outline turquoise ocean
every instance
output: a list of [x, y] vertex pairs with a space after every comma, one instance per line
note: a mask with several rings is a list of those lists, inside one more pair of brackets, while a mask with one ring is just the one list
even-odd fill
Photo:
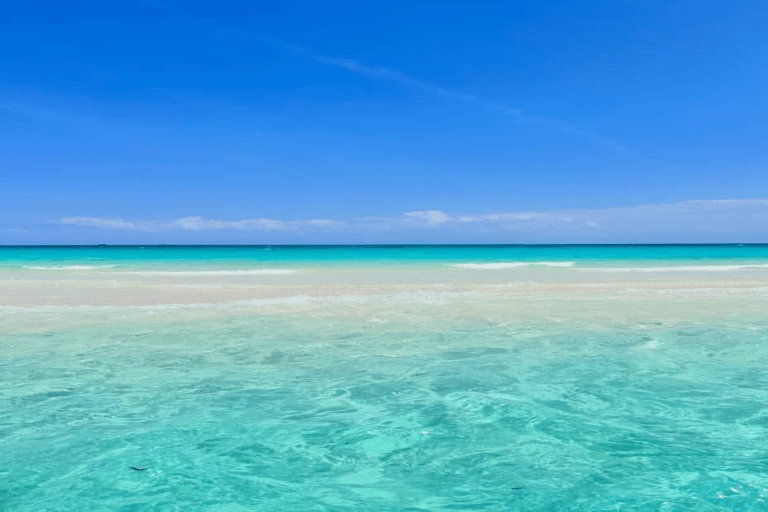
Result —
[[655, 246], [252, 246], [0, 247], [0, 511], [737, 511], [768, 511], [768, 244]]

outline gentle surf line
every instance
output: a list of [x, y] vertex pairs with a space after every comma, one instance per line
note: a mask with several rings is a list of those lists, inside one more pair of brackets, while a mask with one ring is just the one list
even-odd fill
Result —
[[24, 266], [24, 268], [32, 270], [94, 270], [110, 268], [117, 266], [115, 265], [103, 265], [99, 266], [81, 265], [73, 265], [71, 266]]
[[768, 264], [743, 264], [739, 265], [701, 265], [650, 267], [606, 267], [578, 268], [577, 270], [584, 272], [668, 272], [683, 271], [687, 272], [696, 271], [727, 271], [740, 270], [752, 268], [768, 268]]
[[179, 276], [218, 276], [241, 275], [281, 275], [295, 273], [295, 269], [257, 269], [249, 270], [244, 269], [240, 270], [216, 270], [194, 271], [190, 270], [186, 271], [133, 271], [111, 272], [111, 274], [118, 275], [156, 275]]
[[483, 269], [494, 269], [515, 268], [536, 265], [555, 267], [570, 267], [574, 265], [574, 262], [570, 261], [560, 262], [555, 262], [544, 261], [540, 262], [513, 262], [491, 263], [475, 263], [451, 264], [451, 266], [464, 268]]
[[140, 311], [150, 312], [154, 311], [196, 309], [223, 309], [245, 307], [298, 306], [316, 303], [328, 303], [361, 304], [373, 301], [398, 302], [420, 302], [430, 304], [444, 304], [447, 299], [479, 297], [487, 296], [485, 292], [444, 292], [411, 291], [393, 294], [373, 295], [313, 296], [301, 294], [285, 297], [265, 299], [249, 299], [237, 301], [213, 303], [174, 303], [151, 305], [91, 305], [59, 306], [47, 305], [23, 307], [15, 306], [0, 306], [0, 313], [48, 313], [81, 312]]

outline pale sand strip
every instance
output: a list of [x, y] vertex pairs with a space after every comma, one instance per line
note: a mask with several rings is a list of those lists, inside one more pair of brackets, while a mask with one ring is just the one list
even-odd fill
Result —
[[659, 274], [624, 272], [620, 274], [577, 273], [555, 273], [537, 270], [465, 272], [457, 271], [424, 272], [378, 269], [369, 271], [332, 272], [310, 271], [281, 275], [167, 275], [96, 273], [87, 274], [22, 272], [0, 274], [0, 316], [3, 332], [106, 322], [135, 317], [145, 319], [191, 319], [235, 315], [296, 314], [308, 318], [344, 318], [377, 323], [394, 322], [425, 325], [443, 319], [470, 318], [499, 323], [528, 321], [571, 322], [594, 325], [724, 321], [765, 317], [768, 310], [768, 273], [764, 270], [744, 270], [737, 272], [666, 272]]

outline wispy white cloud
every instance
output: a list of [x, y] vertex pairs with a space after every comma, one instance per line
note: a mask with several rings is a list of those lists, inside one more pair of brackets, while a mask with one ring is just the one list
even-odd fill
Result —
[[[343, 58], [318, 55], [311, 52], [307, 49], [296, 45], [286, 43], [270, 38], [265, 38], [265, 42], [287, 49], [296, 55], [308, 57], [316, 62], [333, 66], [373, 78], [396, 82], [411, 86], [449, 98], [472, 102], [486, 102], [477, 96], [454, 91], [410, 76], [386, 67], [364, 65], [355, 60]], [[509, 113], [522, 113], [518, 110], [507, 109]], [[503, 108], [502, 104], [498, 106]]]
[[414, 211], [403, 214], [406, 220], [413, 222], [424, 223], [434, 225], [441, 224], [452, 219], [444, 212], [436, 210], [428, 210], [426, 211]]
[[103, 228], [134, 230], [141, 229], [136, 223], [125, 221], [119, 218], [104, 218], [82, 217], [68, 217], [60, 219], [60, 224], [65, 224], [96, 227]]
[[292, 221], [261, 218], [238, 220], [219, 220], [193, 216], [167, 221], [155, 220], [135, 221], [118, 218], [68, 217], [58, 220], [61, 224], [93, 227], [102, 229], [153, 232], [184, 231], [188, 232], [251, 231], [295, 233], [326, 233], [343, 234], [348, 242], [385, 240], [409, 240], [541, 243], [576, 243], [607, 242], [636, 243], [663, 241], [668, 242], [755, 241], [768, 243], [768, 199], [728, 199], [724, 200], [696, 200], [672, 203], [606, 208], [506, 212], [477, 214], [455, 214], [436, 209], [411, 211], [389, 217], [367, 217], [352, 219], [344, 222], [325, 219], [316, 219]]
[[272, 38], [263, 38], [266, 43], [284, 48], [296, 55], [310, 59], [318, 63], [336, 67], [351, 72], [367, 76], [373, 79], [395, 82], [417, 88], [444, 98], [473, 103], [490, 112], [513, 116], [518, 120], [546, 125], [558, 130], [603, 144], [615, 149], [624, 149], [619, 143], [612, 139], [572, 125], [564, 121], [526, 114], [521, 110], [473, 94], [469, 94], [434, 84], [386, 67], [365, 65], [355, 60], [344, 58], [320, 55], [300, 46], [283, 42]]
[[542, 213], [531, 212], [527, 213], [506, 213], [498, 214], [476, 215], [462, 215], [453, 219], [459, 222], [465, 222], [469, 223], [474, 222], [494, 222], [517, 221], [531, 221], [546, 218], [552, 215], [548, 213]]
[[152, 220], [148, 221], [128, 221], [118, 218], [72, 217], [63, 218], [59, 220], [60, 224], [86, 226], [109, 229], [132, 230], [151, 232], [170, 231], [174, 230], [193, 231], [238, 230], [245, 231], [295, 231], [341, 227], [345, 223], [324, 219], [314, 219], [303, 221], [285, 221], [262, 218], [231, 221], [227, 221], [211, 219], [207, 220], [199, 216], [191, 216], [169, 221]]
[[629, 236], [668, 233], [676, 233], [682, 236], [709, 233], [733, 234], [748, 233], [768, 233], [768, 199], [728, 199], [724, 200], [695, 200], [673, 203], [610, 208], [512, 212], [474, 215], [454, 215], [438, 210], [415, 211], [404, 213], [401, 217], [401, 225], [435, 229], [448, 228], [465, 232], [476, 229], [471, 227], [480, 225], [491, 229], [557, 236], [584, 232], [587, 236], [599, 230], [601, 235]]
[[424, 227], [436, 227], [441, 226], [462, 231], [471, 231], [481, 229], [521, 230], [533, 232], [542, 230], [560, 224], [573, 222], [573, 211], [524, 212], [471, 215], [451, 215], [443, 211], [436, 210], [408, 212], [402, 215], [403, 224], [420, 225]]

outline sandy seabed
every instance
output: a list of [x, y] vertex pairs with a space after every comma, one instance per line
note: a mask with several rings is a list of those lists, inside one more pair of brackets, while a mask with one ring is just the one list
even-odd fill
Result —
[[739, 324], [761, 318], [768, 309], [768, 270], [763, 268], [716, 272], [667, 272], [652, 274], [640, 271], [616, 272], [584, 272], [523, 269], [412, 271], [383, 269], [344, 271], [315, 269], [283, 274], [228, 275], [183, 273], [177, 275], [94, 271], [19, 271], [0, 274], [0, 316], [4, 332], [64, 328], [139, 317], [144, 321], [163, 321], [235, 315], [299, 315], [307, 319], [346, 319], [368, 323], [439, 324], [436, 319], [478, 321], [502, 324], [521, 322], [574, 322], [591, 328], [636, 325], [646, 329], [648, 325], [676, 323], [719, 322]]

